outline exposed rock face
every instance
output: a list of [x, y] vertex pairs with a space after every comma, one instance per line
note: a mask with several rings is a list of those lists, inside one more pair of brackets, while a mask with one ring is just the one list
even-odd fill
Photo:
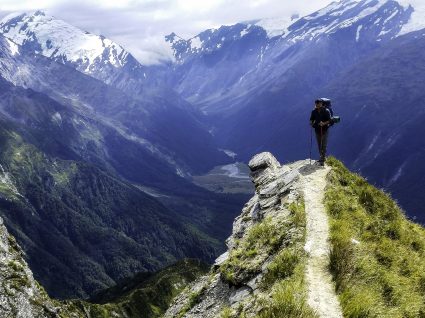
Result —
[[23, 253], [13, 237], [9, 235], [3, 223], [3, 221], [0, 217], [0, 317], [30, 318], [47, 317], [58, 317], [59, 308], [49, 299], [47, 295], [34, 279], [32, 273], [23, 258]]
[[[230, 308], [237, 311], [243, 307], [244, 313], [247, 317], [253, 316], [261, 310], [260, 302], [255, 300], [269, 298], [271, 292], [265, 288], [260, 288], [269, 265], [278, 252], [303, 237], [303, 230], [291, 225], [291, 212], [288, 207], [290, 203], [297, 201], [300, 196], [300, 192], [296, 185], [306, 161], [287, 166], [281, 166], [272, 153], [264, 152], [253, 157], [249, 163], [251, 171], [251, 178], [255, 185], [256, 193], [245, 205], [241, 213], [234, 221], [232, 234], [226, 241], [229, 250], [218, 258], [212, 268], [209, 275], [203, 277], [176, 298], [166, 313], [164, 317], [219, 317], [222, 311]], [[259, 224], [270, 226], [274, 235], [276, 242], [270, 243], [270, 241], [261, 249], [256, 250], [254, 257], [244, 259], [243, 264], [233, 265], [235, 255], [241, 252], [245, 242], [252, 239], [252, 229]], [[274, 248], [269, 246], [275, 244]]]

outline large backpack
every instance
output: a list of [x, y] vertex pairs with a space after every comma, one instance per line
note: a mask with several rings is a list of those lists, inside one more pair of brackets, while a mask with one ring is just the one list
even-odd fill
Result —
[[330, 126], [335, 125], [333, 124], [338, 123], [340, 122], [340, 118], [339, 116], [335, 116], [333, 110], [331, 102], [331, 100], [327, 98], [322, 98], [318, 99], [320, 100], [325, 108], [330, 112], [331, 118], [331, 122]]

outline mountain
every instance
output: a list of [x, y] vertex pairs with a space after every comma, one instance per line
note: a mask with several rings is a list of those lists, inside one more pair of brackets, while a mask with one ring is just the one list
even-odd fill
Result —
[[[0, 133], [2, 174], [3, 186], [1, 190], [0, 210], [6, 225], [27, 253], [27, 259], [39, 280], [44, 284], [49, 292], [57, 297], [86, 296], [96, 290], [109, 286], [119, 279], [139, 271], [157, 270], [166, 264], [189, 255], [206, 259], [214, 257], [214, 249], [209, 242], [191, 229], [183, 217], [117, 175], [83, 159], [72, 147], [85, 145], [80, 138], [86, 131], [78, 130], [74, 122], [84, 124], [84, 119], [43, 95], [2, 83], [2, 127]], [[86, 150], [96, 152], [96, 144]]]
[[[416, 82], [417, 70], [421, 70], [422, 56], [421, 50], [423, 39], [421, 33], [425, 25], [419, 17], [424, 8], [418, 4], [410, 5], [408, 1], [367, 0], [355, 1], [346, 0], [332, 3], [323, 9], [306, 16], [293, 19], [282, 19], [280, 28], [275, 24], [276, 20], [251, 21], [204, 31], [192, 39], [184, 40], [173, 34], [165, 37], [175, 52], [176, 62], [166, 71], [172, 74], [165, 81], [206, 114], [205, 122], [210, 128], [221, 148], [235, 152], [240, 160], [246, 161], [255, 153], [261, 151], [272, 151], [280, 158], [291, 161], [309, 154], [310, 132], [307, 121], [314, 100], [321, 96], [327, 96], [334, 100], [336, 112], [340, 112], [343, 119], [342, 124], [333, 128], [330, 150], [344, 160], [349, 167], [361, 172], [378, 186], [387, 188], [399, 200], [410, 216], [424, 222], [423, 199], [418, 185], [423, 183], [411, 171], [422, 166], [420, 156], [414, 159], [422, 147], [420, 140], [411, 136], [421, 134], [419, 124], [411, 127], [410, 120], [402, 116], [396, 128], [391, 117], [379, 116], [381, 111], [389, 108], [394, 115], [402, 104], [413, 110], [422, 98], [421, 89], [415, 84], [406, 83]], [[390, 151], [383, 153], [382, 143], [392, 147]], [[397, 164], [387, 164], [389, 152]], [[395, 136], [406, 136], [402, 141], [393, 143]], [[408, 52], [403, 52], [403, 43], [408, 45]], [[397, 171], [406, 175], [401, 179], [397, 175]], [[385, 85], [387, 80], [393, 82], [392, 86]], [[209, 81], [198, 80], [204, 75]], [[373, 64], [379, 60], [379, 69]], [[371, 69], [375, 72], [372, 78]]]
[[[144, 67], [128, 52], [123, 47], [109, 39], [84, 31], [61, 20], [47, 15], [42, 11], [38, 11], [31, 13], [11, 14], [3, 18], [0, 24], [0, 32], [22, 47], [24, 50], [37, 53], [74, 68], [84, 73], [94, 77], [108, 84], [114, 84], [128, 80], [129, 76], [133, 79], [137, 78], [137, 85], [143, 84], [146, 78]], [[128, 74], [136, 74], [132, 76]]]
[[[390, 190], [410, 215], [423, 220], [422, 180], [416, 174], [423, 170], [422, 119], [422, 97], [423, 32], [419, 9], [396, 1], [373, 0], [347, 1], [334, 3], [308, 16], [289, 19], [249, 21], [205, 31], [187, 41], [173, 34], [166, 36], [175, 53], [176, 63], [151, 68], [141, 65], [118, 45], [103, 37], [89, 34], [41, 12], [9, 16], [1, 22], [0, 51], [0, 134], [1, 162], [0, 213], [6, 225], [22, 247], [35, 276], [54, 297], [86, 297], [140, 271], [151, 272], [184, 257], [196, 257], [209, 262], [223, 249], [222, 243], [230, 230], [231, 222], [247, 196], [213, 193], [195, 185], [191, 178], [233, 161], [226, 153], [236, 153], [238, 160], [248, 161], [254, 153], [270, 150], [287, 162], [304, 157], [309, 151], [310, 131], [307, 121], [312, 101], [319, 96], [330, 96], [344, 121], [332, 130], [330, 149], [352, 168], [362, 173], [377, 185]], [[377, 213], [386, 223], [367, 215], [356, 215], [365, 228], [355, 228], [355, 220], [346, 220], [339, 226], [357, 229], [365, 241], [377, 233], [387, 240], [403, 240], [397, 247], [412, 246], [413, 254], [406, 252], [405, 259], [422, 257], [421, 243], [405, 233], [418, 229], [406, 221], [386, 199], [372, 200], [376, 194], [355, 177], [361, 190], [351, 189], [357, 199], [348, 210], [361, 206], [370, 214]], [[243, 242], [221, 268], [224, 280], [215, 276], [214, 283], [230, 295], [235, 291], [228, 283], [239, 286], [259, 272], [259, 266], [283, 238], [277, 232], [277, 242], [263, 233], [276, 228], [262, 222], [254, 232], [261, 245], [251, 246], [252, 239]], [[394, 259], [393, 248], [385, 255], [377, 253], [371, 243], [363, 253], [375, 256], [379, 266], [397, 265], [384, 281], [374, 282], [373, 300], [362, 305], [379, 308], [377, 315], [385, 311], [386, 304], [407, 303], [396, 296], [408, 292], [398, 288], [400, 263]], [[343, 283], [353, 272], [334, 272], [335, 280], [341, 279], [342, 307], [356, 290]], [[183, 296], [189, 303], [178, 309], [187, 312], [213, 289], [205, 289], [202, 282], [198, 294]], [[298, 261], [293, 264], [301, 266], [305, 256], [301, 250], [302, 237], [296, 237], [298, 255], [281, 255]], [[406, 316], [415, 316], [422, 310], [415, 305], [408, 309], [390, 309]], [[407, 261], [405, 277], [415, 277], [419, 270]], [[245, 287], [233, 294], [236, 304], [251, 291]], [[288, 288], [303, 290], [302, 282], [296, 274]], [[265, 204], [274, 204], [275, 197], [264, 189]], [[271, 178], [282, 187], [277, 175], [264, 175], [265, 181]], [[375, 241], [386, 250], [388, 241]], [[70, 38], [69, 45], [62, 40], [65, 33]], [[295, 204], [291, 215], [299, 211], [300, 205]], [[339, 187], [350, 183], [341, 177]], [[363, 297], [368, 291], [356, 285]], [[382, 296], [377, 290], [387, 291]]]
[[[238, 105], [257, 96], [280, 90], [286, 85], [291, 85], [292, 81], [299, 79], [296, 68], [305, 63], [310, 66], [318, 66], [311, 59], [315, 56], [320, 59], [329, 54], [329, 60], [338, 57], [334, 66], [327, 64], [316, 69], [310, 68], [314, 73], [303, 81], [304, 89], [309, 89], [318, 81], [319, 75], [326, 70], [330, 77], [332, 73], [354, 62], [358, 57], [399, 33], [403, 24], [407, 23], [413, 11], [411, 7], [406, 8], [393, 1], [376, 1], [350, 1], [334, 2], [324, 9], [290, 23], [282, 24], [282, 34], [270, 37], [270, 30], [262, 28], [267, 20], [262, 23], [251, 23], [247, 22], [205, 31], [187, 41], [172, 35], [166, 37], [174, 51], [177, 62], [175, 66], [177, 90], [207, 112], [231, 114]], [[207, 74], [208, 82], [197, 80], [200, 74]], [[344, 41], [343, 45], [331, 46], [332, 41]], [[343, 59], [339, 56], [349, 50], [350, 54]], [[321, 82], [328, 79], [322, 77]]]
[[[8, 30], [3, 34], [13, 37], [3, 41], [7, 49], [9, 42], [15, 48], [14, 54], [4, 52], [2, 75], [15, 84], [47, 94], [62, 103], [68, 103], [80, 108], [89, 116], [98, 114], [108, 118], [109, 125], [115, 125], [133, 140], [137, 139], [160, 160], [175, 166], [175, 171], [182, 175], [205, 172], [217, 165], [230, 162], [230, 158], [217, 149], [210, 135], [199, 121], [197, 112], [186, 102], [178, 97], [173, 91], [162, 88], [136, 93], [138, 90], [129, 86], [127, 90], [113, 85], [106, 80], [102, 80], [107, 86], [91, 78], [102, 78], [104, 71], [103, 67], [109, 65], [100, 54], [95, 60], [98, 68], [93, 66], [87, 76], [82, 76], [80, 71], [85, 72], [84, 61], [90, 58], [90, 50], [83, 50], [74, 42], [70, 43], [64, 48], [63, 35], [58, 31], [65, 29], [69, 37], [80, 43], [97, 36], [86, 33], [60, 20], [48, 17], [43, 13], [37, 12], [31, 15], [24, 14], [14, 18], [6, 17], [0, 25], [0, 30]], [[59, 59], [60, 55], [54, 54], [45, 59], [46, 51], [37, 51], [31, 43], [39, 38], [33, 34], [38, 34], [40, 38], [52, 37], [47, 40], [57, 45], [55, 52], [67, 52], [70, 60], [72, 56], [80, 56], [75, 61], [68, 63], [68, 59]], [[112, 68], [115, 75], [107, 75], [107, 79], [120, 75], [115, 73], [124, 71], [122, 67], [117, 66]], [[25, 28], [20, 26], [28, 21], [38, 21]], [[60, 67], [64, 63], [79, 71], [74, 73], [70, 67]], [[13, 39], [21, 42], [22, 46], [16, 45]], [[135, 73], [133, 78], [138, 79], [139, 75]], [[22, 34], [16, 30], [27, 32]], [[142, 67], [135, 59], [138, 67]]]
[[[30, 55], [9, 39], [0, 36], [0, 77], [1, 95], [0, 103], [2, 180], [0, 212], [9, 230], [16, 238], [26, 253], [26, 259], [37, 277], [51, 295], [62, 298], [87, 296], [137, 272], [157, 270], [183, 257], [197, 257], [210, 262], [222, 249], [222, 241], [229, 231], [230, 222], [246, 196], [217, 195], [193, 185], [190, 180], [181, 176], [188, 171], [201, 171], [210, 167], [215, 153], [222, 153], [207, 144], [204, 130], [187, 116], [183, 106], [168, 114], [170, 120], [179, 120], [189, 129], [193, 128], [203, 143], [201, 156], [210, 155], [209, 160], [196, 162], [197, 154], [179, 144], [172, 138], [166, 138], [167, 132], [179, 139], [180, 133], [161, 129], [164, 118], [158, 115], [163, 111], [157, 98], [155, 105], [144, 104], [119, 90], [69, 67], [40, 55]], [[165, 146], [161, 146], [161, 139], [171, 139], [180, 150], [186, 149], [186, 163]], [[139, 132], [134, 132], [119, 118], [129, 111], [139, 125]], [[162, 100], [165, 108], [174, 107]]]

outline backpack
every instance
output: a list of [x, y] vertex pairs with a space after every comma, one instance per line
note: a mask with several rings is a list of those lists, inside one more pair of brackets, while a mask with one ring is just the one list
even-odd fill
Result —
[[323, 105], [330, 113], [331, 117], [331, 121], [330, 126], [335, 125], [333, 124], [338, 123], [340, 122], [340, 118], [339, 116], [335, 116], [333, 110], [331, 102], [331, 100], [327, 98], [320, 98], [319, 100], [321, 101]]

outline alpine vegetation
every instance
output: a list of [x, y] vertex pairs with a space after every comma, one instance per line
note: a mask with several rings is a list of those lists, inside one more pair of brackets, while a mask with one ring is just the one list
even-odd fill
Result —
[[328, 183], [325, 200], [328, 212], [331, 219], [331, 238], [330, 269], [333, 275], [345, 317], [423, 317], [425, 313], [424, 282], [425, 232], [424, 228], [408, 220], [401, 210], [388, 194], [368, 184], [365, 179], [348, 171], [337, 159], [330, 159], [329, 164], [333, 167], [328, 177]]

